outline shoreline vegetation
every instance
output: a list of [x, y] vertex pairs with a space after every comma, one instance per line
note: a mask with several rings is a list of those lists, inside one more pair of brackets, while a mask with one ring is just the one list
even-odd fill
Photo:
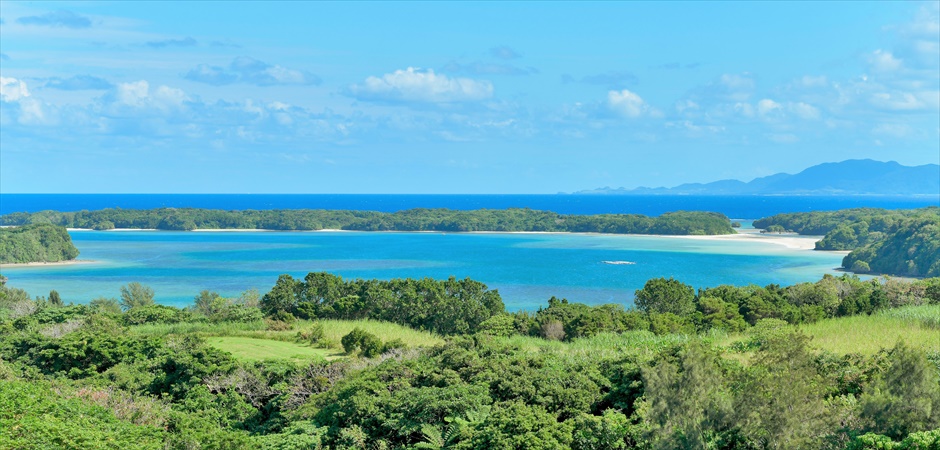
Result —
[[854, 273], [869, 274], [881, 274], [910, 277], [940, 277], [940, 206], [906, 210], [888, 210], [872, 208], [860, 208], [832, 211], [780, 214], [754, 221], [754, 227], [769, 230], [795, 232], [801, 235], [824, 235], [816, 244], [816, 250], [829, 250], [850, 251], [843, 259], [842, 267]]
[[128, 229], [155, 229], [171, 231], [185, 231], [205, 229], [319, 230], [324, 229], [363, 231], [422, 231], [455, 232], [489, 231], [500, 232], [524, 231], [539, 232], [591, 232], [617, 234], [688, 235], [734, 234], [730, 219], [719, 213], [692, 211], [675, 211], [655, 217], [633, 214], [566, 215], [546, 211], [513, 208], [496, 210], [483, 209], [468, 211], [444, 209], [414, 209], [390, 213], [369, 211], [327, 210], [254, 210], [232, 211], [192, 208], [160, 208], [144, 210], [116, 209], [70, 212], [44, 211], [33, 213], [12, 213], [0, 217], [0, 225], [23, 225], [37, 223], [49, 223], [70, 228], [89, 228], [97, 230]]
[[78, 256], [79, 251], [72, 242], [67, 230], [63, 227], [45, 223], [38, 223], [12, 228], [0, 228], [0, 264], [19, 263], [55, 263], [74, 260]]

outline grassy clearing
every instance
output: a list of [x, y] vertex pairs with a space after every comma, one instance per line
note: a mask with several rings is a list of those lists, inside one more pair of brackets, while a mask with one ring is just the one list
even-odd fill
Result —
[[925, 306], [908, 307], [885, 311], [869, 316], [857, 316], [826, 320], [800, 327], [804, 332], [813, 337], [813, 346], [839, 354], [853, 353], [872, 354], [883, 348], [891, 348], [901, 339], [910, 345], [934, 352], [940, 352], [940, 328], [932, 324], [940, 323], [940, 305]]
[[[871, 355], [882, 349], [891, 349], [900, 339], [912, 346], [922, 348], [929, 352], [940, 352], [940, 305], [926, 305], [899, 308], [887, 310], [868, 316], [864, 315], [829, 319], [814, 323], [799, 326], [800, 330], [812, 337], [811, 345], [821, 350], [841, 354], [857, 353]], [[746, 334], [730, 334], [715, 340], [716, 344], [727, 347], [736, 342], [743, 341], [750, 337]]]
[[207, 343], [221, 350], [231, 353], [235, 358], [246, 361], [275, 360], [289, 360], [302, 363], [318, 360], [331, 360], [344, 356], [341, 349], [321, 349], [295, 343], [271, 340], [242, 337], [210, 337], [206, 338]]
[[[237, 358], [252, 361], [263, 359], [274, 359], [309, 360], [313, 358], [335, 359], [344, 355], [340, 342], [342, 337], [357, 327], [375, 335], [384, 342], [399, 338], [409, 347], [421, 347], [437, 345], [443, 342], [442, 338], [431, 333], [415, 330], [392, 323], [366, 320], [322, 320], [316, 321], [295, 321], [291, 330], [279, 331], [268, 330], [264, 321], [241, 323], [207, 323], [149, 324], [130, 327], [131, 333], [153, 336], [186, 335], [196, 335], [206, 338], [208, 343], [219, 349], [230, 352]], [[297, 342], [297, 332], [307, 331], [314, 327], [316, 322], [323, 325], [324, 337], [314, 345]]]
[[621, 334], [609, 333], [603, 333], [587, 338], [581, 338], [568, 342], [553, 341], [536, 337], [522, 336], [514, 336], [502, 339], [507, 343], [535, 352], [552, 353], [574, 358], [607, 359], [615, 358], [630, 354], [648, 353], [653, 354], [665, 347], [688, 341], [690, 337], [683, 335], [667, 335], [659, 336], [647, 331], [634, 331]]

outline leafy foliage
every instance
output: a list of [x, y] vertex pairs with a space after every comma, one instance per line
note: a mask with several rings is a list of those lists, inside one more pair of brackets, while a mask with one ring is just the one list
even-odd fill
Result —
[[56, 262], [75, 259], [79, 253], [78, 249], [74, 246], [65, 227], [44, 223], [5, 228], [0, 228], [0, 263]]

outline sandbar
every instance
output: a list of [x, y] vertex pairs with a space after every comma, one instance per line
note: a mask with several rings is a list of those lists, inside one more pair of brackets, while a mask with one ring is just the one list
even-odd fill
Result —
[[79, 260], [74, 260], [51, 262], [39, 262], [17, 263], [0, 263], [0, 268], [9, 268], [32, 267], [66, 266], [70, 265], [89, 264], [99, 262], [94, 260]]

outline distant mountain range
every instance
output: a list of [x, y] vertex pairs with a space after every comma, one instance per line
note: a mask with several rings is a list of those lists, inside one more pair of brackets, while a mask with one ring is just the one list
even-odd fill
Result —
[[580, 191], [575, 194], [664, 195], [940, 195], [940, 166], [933, 164], [917, 166], [904, 166], [894, 161], [883, 162], [867, 159], [818, 164], [795, 174], [780, 173], [746, 182], [735, 180], [722, 180], [709, 183], [689, 183], [670, 188], [661, 187], [655, 188], [642, 187], [631, 189], [609, 187]]

